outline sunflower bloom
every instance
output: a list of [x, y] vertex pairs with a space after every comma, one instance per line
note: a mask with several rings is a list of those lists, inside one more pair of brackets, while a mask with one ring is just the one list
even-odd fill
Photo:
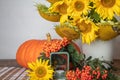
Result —
[[87, 15], [88, 14], [88, 10], [90, 10], [89, 1], [87, 0], [70, 0], [72, 1], [68, 4], [70, 5], [67, 10], [69, 14], [70, 13], [73, 14], [77, 16], [81, 16], [82, 14]]
[[113, 30], [112, 25], [105, 23], [107, 24], [100, 24], [98, 25], [99, 29], [98, 34], [98, 38], [104, 41], [106, 41], [114, 38], [119, 35], [118, 34], [118, 33]]
[[68, 4], [67, 6], [67, 1], [66, 0], [62, 0], [62, 1], [55, 2], [49, 9], [50, 12], [56, 12], [60, 14], [61, 15], [68, 13], [67, 12]]
[[96, 12], [104, 19], [109, 18], [107, 19], [111, 19], [109, 20], [113, 19], [114, 14], [120, 15], [120, 0], [96, 0], [95, 4]]
[[87, 19], [83, 18], [85, 19], [81, 19], [78, 23], [77, 26], [78, 26], [81, 32], [82, 39], [82, 43], [86, 43], [89, 44], [96, 39], [97, 36], [96, 33], [97, 32], [99, 28], [91, 21]]
[[74, 26], [67, 22], [68, 23], [61, 24], [56, 26], [55, 29], [56, 33], [60, 36], [62, 37], [66, 37], [68, 40], [72, 40], [79, 39], [80, 38], [80, 34], [79, 29], [75, 26]]
[[53, 79], [53, 72], [54, 72], [51, 66], [49, 65], [48, 64], [49, 60], [45, 60], [47, 61], [40, 59], [39, 61], [37, 58], [36, 62], [28, 63], [28, 65], [30, 69], [31, 70], [27, 70], [28, 74], [29, 77], [30, 75], [30, 80], [46, 80]]

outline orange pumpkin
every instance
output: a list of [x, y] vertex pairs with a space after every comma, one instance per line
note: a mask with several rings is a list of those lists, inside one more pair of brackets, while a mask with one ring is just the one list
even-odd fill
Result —
[[[43, 51], [44, 43], [48, 42], [49, 44], [49, 42], [54, 43], [57, 41], [60, 41], [60, 39], [53, 39], [51, 40], [50, 36], [47, 36], [47, 40], [34, 40], [36, 39], [26, 41], [21, 45], [20, 46], [17, 51], [16, 55], [16, 59], [18, 63], [18, 64], [24, 67], [28, 68], [28, 67], [27, 63], [30, 62], [32, 62], [36, 60], [40, 55], [40, 53], [45, 52]], [[73, 43], [75, 47], [75, 49], [76, 47], [79, 52], [80, 52], [79, 47], [74, 43]]]

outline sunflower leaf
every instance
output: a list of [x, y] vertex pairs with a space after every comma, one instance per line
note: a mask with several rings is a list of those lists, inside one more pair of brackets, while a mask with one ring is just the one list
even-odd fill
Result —
[[99, 14], [96, 12], [95, 11], [93, 8], [89, 14], [89, 18], [90, 16], [91, 20], [92, 18], [95, 23], [100, 22], [100, 18], [101, 19]]

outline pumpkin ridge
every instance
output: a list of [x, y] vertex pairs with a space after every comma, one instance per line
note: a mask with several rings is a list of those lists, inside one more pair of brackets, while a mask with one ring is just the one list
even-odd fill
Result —
[[36, 54], [36, 47], [38, 46], [36, 46], [39, 41], [37, 40], [34, 41], [30, 44], [26, 50], [27, 55], [26, 53], [25, 56], [25, 61], [24, 62], [26, 63], [24, 63], [26, 67], [28, 67], [27, 63], [29, 62], [36, 61], [34, 60], [33, 60], [35, 55], [33, 54]]
[[[31, 44], [35, 41], [37, 40], [31, 40], [29, 43], [28, 42], [24, 52], [23, 53], [24, 55], [22, 61], [23, 59], [23, 64], [26, 68], [27, 66], [27, 62], [26, 64], [27, 60], [26, 62], [27, 58], [28, 57], [29, 57], [29, 52], [26, 52], [31, 48], [29, 48]], [[27, 54], [28, 56], [26, 56]]]
[[17, 51], [16, 58], [18, 64], [21, 64], [21, 60], [20, 53], [22, 53], [22, 51], [24, 48], [23, 44], [25, 43], [23, 43], [18, 49]]
[[[37, 57], [38, 58], [43, 51], [43, 48], [41, 48], [45, 45], [42, 45], [46, 42], [42, 40], [42, 42], [40, 41], [37, 46], [38, 46], [37, 49], [38, 53], [34, 54], [35, 55], [35, 59], [34, 59], [35, 61]], [[42, 44], [41, 45], [41, 43], [42, 43]]]
[[24, 61], [25, 63], [24, 58], [25, 60], [24, 55], [24, 54], [26, 50], [25, 51], [26, 47], [27, 46], [29, 46], [25, 44], [29, 44], [32, 43], [33, 40], [27, 40], [29, 41], [25, 41], [19, 48], [17, 52], [16, 58], [18, 63], [22, 66], [24, 66]]

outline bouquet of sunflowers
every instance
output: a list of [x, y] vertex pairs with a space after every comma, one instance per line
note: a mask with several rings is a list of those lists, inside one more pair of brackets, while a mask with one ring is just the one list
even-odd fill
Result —
[[66, 37], [70, 40], [81, 39], [82, 41], [82, 43], [86, 43], [89, 44], [97, 39], [103, 40], [106, 41], [114, 38], [119, 35], [120, 26], [120, 22], [118, 21], [116, 16], [120, 16], [120, 0], [48, 0], [46, 1], [50, 2], [50, 6], [48, 7], [43, 4], [38, 4], [36, 5], [39, 12], [42, 17], [47, 20], [54, 22], [60, 22], [59, 24], [55, 26], [55, 30], [58, 35], [62, 37]]

